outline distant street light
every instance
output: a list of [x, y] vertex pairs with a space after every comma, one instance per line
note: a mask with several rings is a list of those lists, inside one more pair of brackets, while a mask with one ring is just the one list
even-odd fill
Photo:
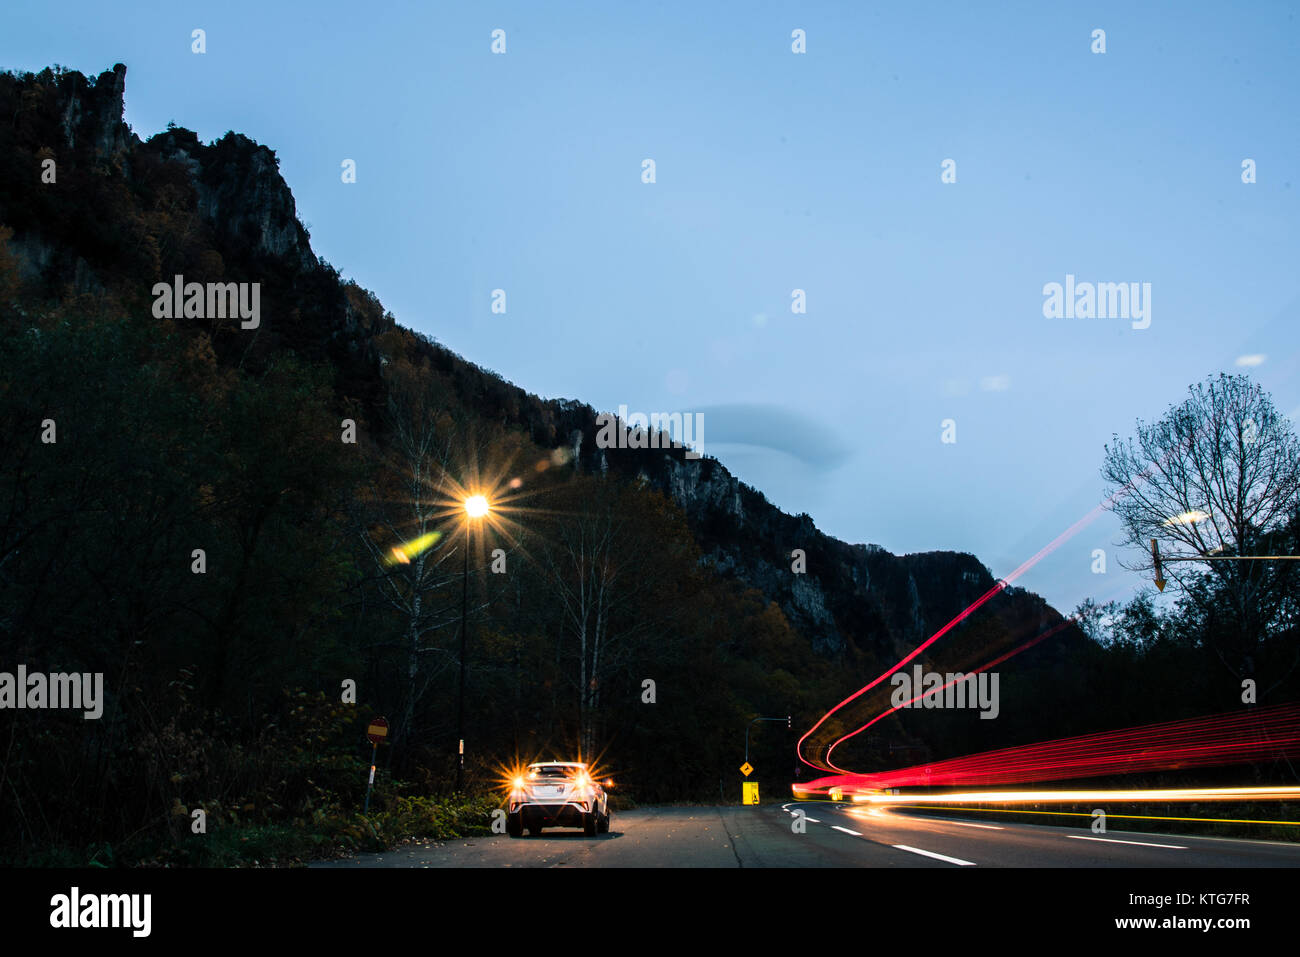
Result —
[[761, 722], [776, 722], [785, 721], [789, 729], [792, 725], [792, 716], [783, 717], [756, 717], [746, 726], [745, 741], [745, 763], [748, 764], [749, 750], [749, 734], [754, 724]]
[[1178, 561], [1200, 562], [1207, 561], [1275, 561], [1300, 560], [1300, 555], [1222, 555], [1217, 553], [1224, 551], [1224, 546], [1220, 545], [1214, 549], [1194, 556], [1161, 556], [1156, 538], [1150, 540], [1154, 567], [1154, 581], [1160, 592], [1164, 591], [1167, 581], [1163, 576], [1162, 569], [1163, 563]]
[[463, 562], [463, 579], [461, 624], [458, 708], [458, 751], [456, 781], [456, 788], [459, 793], [463, 788], [465, 726], [464, 710], [468, 621], [467, 608], [468, 586], [468, 559], [471, 525], [471, 520], [482, 518], [487, 515], [491, 507], [487, 498], [480, 494], [469, 496], [462, 504], [467, 517], [464, 525], [465, 535]]

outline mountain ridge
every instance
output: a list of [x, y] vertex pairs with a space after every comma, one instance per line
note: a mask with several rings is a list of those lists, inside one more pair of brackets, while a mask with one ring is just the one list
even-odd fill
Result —
[[[597, 411], [581, 400], [540, 398], [398, 323], [373, 294], [340, 278], [338, 271], [314, 254], [274, 151], [234, 131], [206, 145], [190, 130], [173, 126], [142, 141], [124, 122], [126, 66], [118, 64], [93, 79], [59, 69], [2, 77], [34, 111], [15, 116], [14, 132], [42, 145], [27, 161], [7, 148], [0, 178], [9, 183], [41, 176], [40, 161], [56, 157], [59, 180], [86, 194], [77, 219], [69, 221], [66, 208], [51, 216], [40, 201], [27, 209], [12, 185], [0, 194], [0, 223], [14, 230], [9, 245], [20, 279], [52, 296], [89, 293], [120, 283], [120, 298], [141, 306], [148, 300], [136, 277], [149, 274], [168, 281], [177, 269], [189, 280], [261, 281], [266, 325], [249, 345], [234, 329], [215, 330], [212, 344], [224, 361], [254, 364], [281, 349], [330, 360], [338, 369], [339, 397], [378, 413], [384, 397], [379, 371], [397, 343], [455, 382], [460, 397], [481, 416], [522, 431], [539, 446], [570, 449], [574, 468], [643, 480], [670, 496], [685, 513], [707, 561], [719, 574], [743, 581], [777, 603], [818, 654], [838, 659], [850, 643], [880, 659], [905, 653], [997, 584], [991, 572], [971, 553], [940, 551], [896, 555], [876, 545], [846, 543], [819, 530], [809, 516], [784, 513], [714, 458], [689, 459], [683, 448], [639, 449], [598, 448]], [[990, 601], [989, 612], [1007, 621], [1047, 628], [1062, 623], [1062, 615], [1041, 598], [1020, 588], [1006, 588]], [[141, 206], [165, 226], [134, 225], [130, 216]], [[795, 548], [806, 553], [806, 574], [790, 570]], [[111, 204], [121, 199], [125, 229]]]

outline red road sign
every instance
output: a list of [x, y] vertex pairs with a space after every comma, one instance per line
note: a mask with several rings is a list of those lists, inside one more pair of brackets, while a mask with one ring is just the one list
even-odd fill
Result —
[[376, 717], [371, 721], [367, 730], [367, 736], [372, 743], [377, 745], [385, 740], [388, 734], [388, 721], [383, 717]]

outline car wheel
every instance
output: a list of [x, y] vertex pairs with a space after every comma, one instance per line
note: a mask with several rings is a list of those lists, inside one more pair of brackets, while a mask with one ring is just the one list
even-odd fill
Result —
[[598, 832], [603, 833], [608, 833], [610, 829], [610, 816], [607, 811], [600, 819], [598, 825]]
[[529, 836], [541, 836], [543, 828], [540, 826], [533, 826], [528, 829]]
[[583, 815], [583, 831], [585, 836], [593, 836], [597, 833], [598, 817], [594, 811]]
[[513, 838], [517, 838], [522, 837], [523, 833], [522, 819], [520, 813], [507, 814], [506, 827], [506, 831], [509, 836]]

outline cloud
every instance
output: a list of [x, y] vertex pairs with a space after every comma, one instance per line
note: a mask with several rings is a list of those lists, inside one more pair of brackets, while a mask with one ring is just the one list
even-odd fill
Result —
[[1235, 365], [1239, 367], [1255, 367], [1264, 363], [1267, 358], [1267, 354], [1247, 354], [1238, 357], [1235, 361]]
[[740, 444], [761, 447], [785, 453], [810, 466], [824, 468], [836, 468], [848, 460], [852, 451], [837, 433], [814, 419], [787, 408], [773, 405], [740, 403], [711, 406], [694, 410], [704, 415], [704, 451], [714, 444]]
[[991, 392], [1003, 392], [1009, 390], [1011, 383], [1010, 376], [1005, 375], [989, 376], [983, 377], [980, 381], [980, 387], [982, 391]]

